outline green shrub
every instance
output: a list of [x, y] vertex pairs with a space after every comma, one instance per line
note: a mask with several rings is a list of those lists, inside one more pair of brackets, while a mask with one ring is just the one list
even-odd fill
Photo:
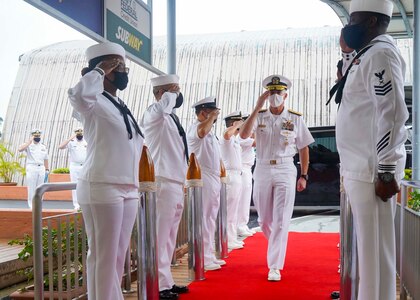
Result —
[[54, 174], [68, 174], [70, 173], [69, 168], [58, 168], [56, 169], [55, 169], [51, 172]]
[[411, 180], [412, 176], [412, 169], [405, 169], [405, 174], [404, 179], [407, 180]]
[[420, 212], [420, 194], [417, 188], [412, 190], [414, 191], [409, 193], [410, 196], [407, 203], [407, 206], [415, 211]]
[[17, 160], [22, 158], [25, 156], [20, 154], [17, 158], [15, 155], [10, 149], [4, 142], [0, 142], [0, 178], [2, 182], [8, 183], [12, 181], [12, 177], [16, 174], [20, 174], [25, 175], [25, 169]]

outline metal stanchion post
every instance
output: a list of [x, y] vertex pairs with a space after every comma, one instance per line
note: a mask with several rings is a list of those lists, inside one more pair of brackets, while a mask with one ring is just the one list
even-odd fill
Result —
[[188, 238], [189, 242], [188, 257], [188, 272], [190, 280], [204, 280], [204, 258], [202, 230], [202, 220], [203, 216], [202, 199], [202, 189], [203, 183], [201, 179], [201, 173], [200, 168], [194, 153], [191, 153], [189, 167], [187, 173], [186, 183], [188, 203]]
[[226, 189], [227, 179], [226, 170], [222, 161], [221, 162], [221, 183], [220, 200], [220, 204], [217, 218], [216, 223], [216, 230], [215, 243], [216, 257], [220, 259], [228, 258], [228, 249], [227, 226], [227, 208]]
[[139, 169], [139, 184], [140, 200], [137, 219], [138, 244], [137, 255], [138, 264], [137, 279], [137, 287], [138, 299], [157, 300], [159, 299], [158, 265], [157, 254], [156, 221], [156, 187], [153, 162], [150, 154], [146, 146], [143, 146]]
[[353, 218], [350, 204], [344, 190], [342, 189], [340, 197], [340, 210], [341, 208], [340, 217], [340, 300], [356, 300], [358, 293], [358, 271], [356, 233], [353, 224]]

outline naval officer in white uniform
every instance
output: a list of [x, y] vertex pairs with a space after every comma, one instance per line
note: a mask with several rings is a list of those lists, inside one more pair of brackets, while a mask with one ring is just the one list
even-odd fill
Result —
[[[351, 206], [356, 230], [359, 270], [358, 300], [396, 300], [396, 263], [394, 219], [396, 204], [395, 194], [399, 191], [399, 184], [404, 175], [405, 157], [404, 143], [406, 139], [405, 123], [409, 116], [404, 98], [404, 89], [405, 63], [393, 39], [386, 32], [393, 13], [393, 0], [352, 0], [350, 4], [350, 24], [342, 29], [341, 47], [343, 51], [343, 74], [346, 79], [341, 97], [335, 99], [340, 104], [337, 116], [336, 132], [337, 146], [340, 157], [344, 187]], [[349, 52], [353, 49], [358, 50], [358, 57], [354, 58], [357, 51]]]
[[191, 153], [195, 153], [200, 166], [203, 183], [202, 193], [203, 207], [203, 227], [204, 265], [205, 270], [216, 270], [221, 268], [220, 266], [227, 263], [223, 260], [215, 258], [214, 250], [216, 222], [217, 215], [220, 204], [220, 193], [221, 185], [220, 178], [221, 166], [220, 145], [218, 139], [213, 131], [213, 125], [217, 120], [220, 110], [217, 105], [215, 96], [209, 96], [197, 102], [192, 106], [195, 110], [197, 120], [188, 129], [187, 134], [188, 148]]
[[[76, 128], [73, 135], [68, 139], [61, 143], [58, 148], [61, 150], [64, 149], [68, 149], [69, 164], [70, 178], [72, 182], [76, 182], [79, 177], [86, 159], [87, 143], [83, 135], [83, 128]], [[77, 200], [77, 194], [76, 190], [72, 190], [72, 199], [73, 205], [75, 210], [78, 210], [80, 207]]]
[[[295, 200], [295, 190], [301, 191], [305, 189], [308, 180], [309, 150], [308, 145], [314, 141], [300, 113], [285, 109], [284, 102], [288, 95], [287, 91], [291, 86], [290, 80], [281, 75], [271, 75], [263, 80], [263, 87], [267, 89], [259, 98], [255, 108], [240, 130], [240, 135], [243, 139], [248, 138], [254, 130], [256, 137], [256, 152], [257, 160], [254, 172], [254, 189], [253, 198], [259, 216], [258, 220], [262, 230], [268, 241], [267, 261], [269, 270], [268, 281], [277, 281], [281, 280], [280, 270], [284, 267], [288, 236], [288, 230]], [[297, 170], [292, 160], [297, 151], [299, 153], [300, 165], [300, 176], [296, 184]], [[270, 106], [268, 110], [260, 112], [268, 98]]]
[[230, 249], [242, 249], [244, 243], [238, 239], [237, 226], [238, 228], [238, 209], [241, 195], [242, 185], [242, 170], [241, 147], [238, 140], [239, 128], [243, 123], [241, 113], [239, 110], [231, 113], [224, 118], [226, 126], [226, 130], [224, 132], [223, 137], [220, 141], [221, 156], [227, 172], [228, 182], [226, 186], [227, 218], [227, 225], [228, 247]]
[[89, 47], [86, 51], [86, 56], [90, 66], [82, 71], [83, 76], [77, 84], [68, 91], [70, 102], [74, 109], [80, 117], [84, 130], [84, 135], [88, 144], [86, 161], [77, 183], [77, 197], [83, 213], [88, 239], [89, 250], [87, 260], [87, 278], [88, 298], [94, 300], [123, 300], [121, 285], [125, 255], [128, 248], [137, 210], [139, 197], [138, 192], [138, 185], [139, 162], [143, 144], [143, 138], [139, 127], [131, 113], [122, 100], [117, 97], [117, 90], [122, 90], [126, 88], [128, 81], [128, 69], [125, 65], [125, 51], [123, 47], [114, 43], [107, 42]]
[[[239, 143], [241, 147], [242, 173], [242, 187], [240, 200], [238, 208], [238, 226], [237, 230], [239, 236], [245, 237], [252, 236], [255, 232], [254, 230], [249, 228], [248, 225], [250, 213], [250, 208], [252, 192], [252, 168], [255, 162], [255, 143], [254, 134], [253, 132], [249, 138], [243, 139], [239, 137]], [[249, 114], [241, 114], [244, 122], [249, 116]]]
[[41, 136], [42, 132], [38, 129], [33, 129], [31, 132], [31, 136], [29, 140], [18, 148], [18, 151], [21, 152], [25, 151], [27, 156], [26, 163], [26, 180], [28, 195], [27, 199], [29, 208], [32, 208], [32, 199], [34, 195], [36, 187], [43, 183], [44, 183], [45, 179], [49, 172], [48, 161], [48, 154], [46, 146], [41, 142]]
[[184, 206], [184, 185], [188, 162], [188, 151], [185, 132], [174, 110], [180, 107], [183, 103], [183, 97], [179, 85], [179, 77], [174, 74], [163, 75], [150, 79], [156, 101], [147, 108], [140, 123], [145, 135], [145, 144], [149, 147], [154, 163], [157, 185], [157, 222], [158, 262], [160, 299], [178, 299], [178, 294], [188, 292], [188, 287], [175, 285], [171, 270], [171, 263], [176, 243], [178, 229]]

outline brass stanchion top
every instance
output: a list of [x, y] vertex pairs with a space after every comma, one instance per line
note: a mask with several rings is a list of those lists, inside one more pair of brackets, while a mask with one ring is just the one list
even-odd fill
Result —
[[189, 166], [187, 172], [186, 179], [188, 180], [201, 179], [201, 172], [199, 164], [194, 153], [191, 153], [190, 156], [189, 162]]
[[227, 177], [226, 169], [222, 160], [220, 160], [220, 177], [222, 178]]
[[155, 182], [154, 164], [149, 150], [148, 150], [147, 146], [143, 145], [142, 152], [139, 164], [139, 182]]

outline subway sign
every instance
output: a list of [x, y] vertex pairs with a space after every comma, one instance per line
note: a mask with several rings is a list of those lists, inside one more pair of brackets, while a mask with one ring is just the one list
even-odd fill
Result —
[[123, 46], [127, 52], [149, 64], [151, 64], [151, 23], [150, 12], [145, 9], [141, 4], [142, 0], [105, 0], [106, 39], [119, 44]]

